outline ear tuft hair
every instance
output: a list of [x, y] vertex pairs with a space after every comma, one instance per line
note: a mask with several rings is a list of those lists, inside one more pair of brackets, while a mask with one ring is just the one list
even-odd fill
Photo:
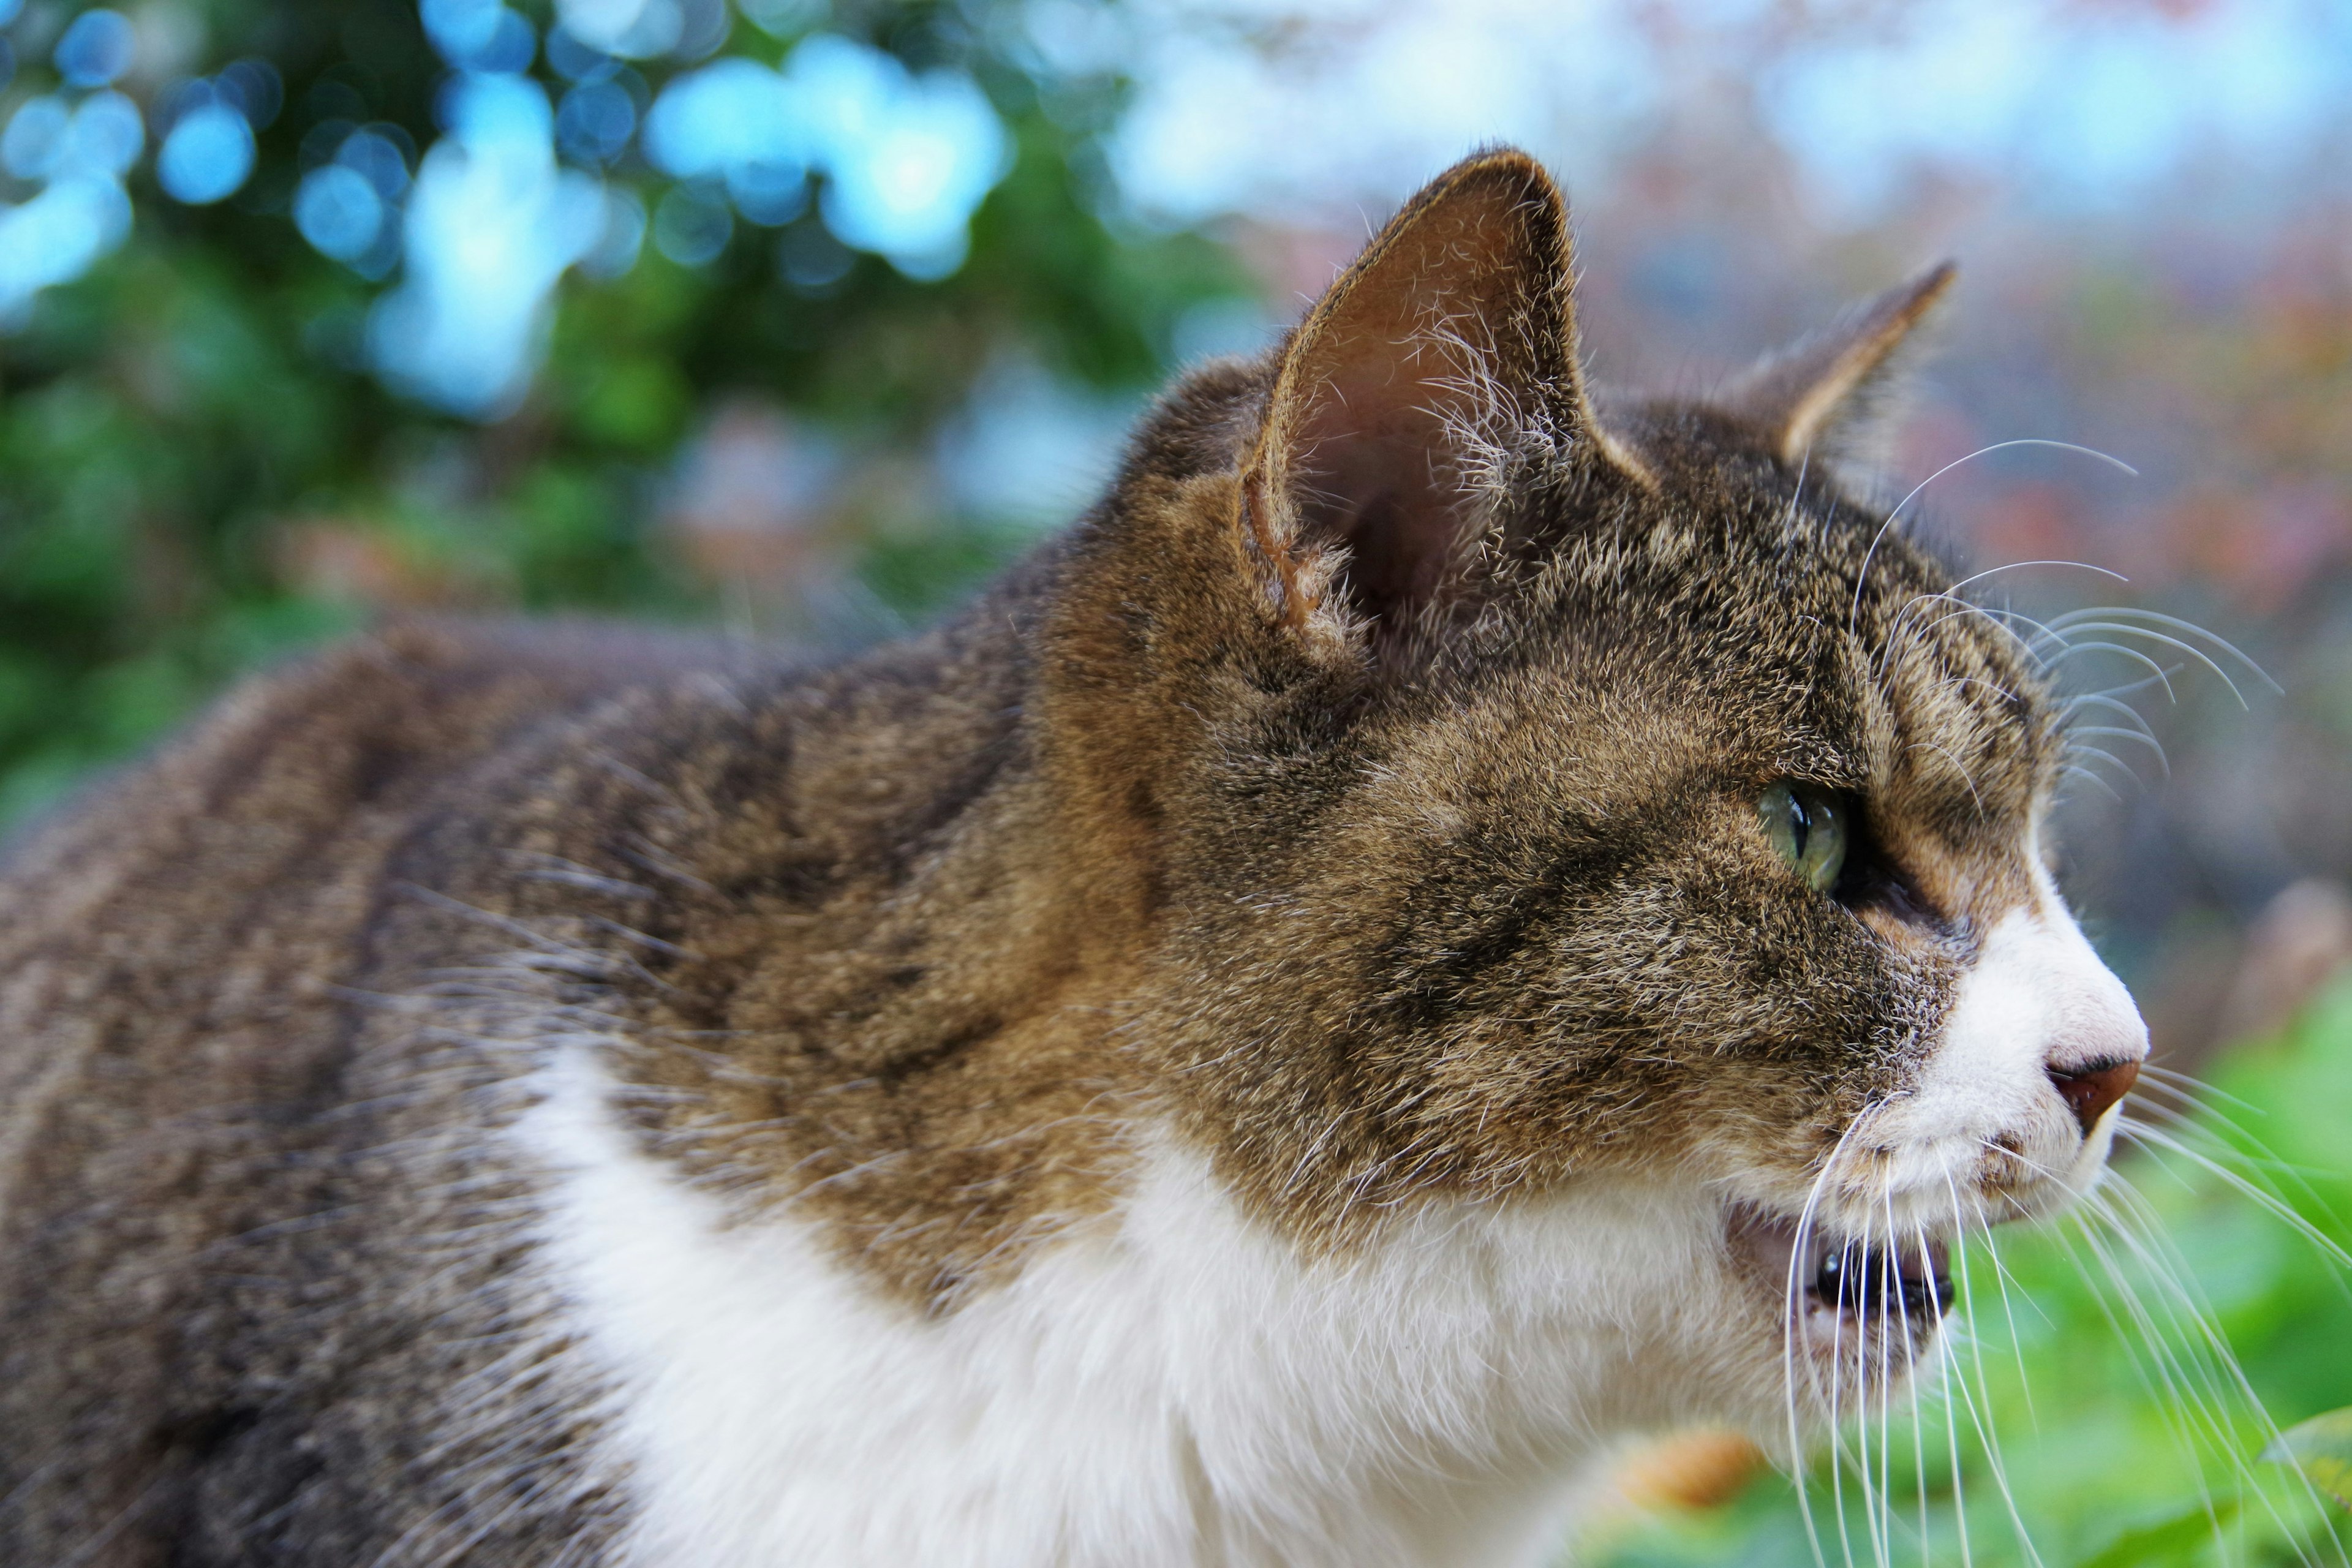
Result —
[[1515, 463], [1531, 447], [1578, 460], [1628, 463], [1600, 431], [1586, 398], [1575, 350], [1570, 242], [1565, 202], [1538, 163], [1514, 149], [1475, 154], [1446, 172], [1409, 202], [1325, 295], [1286, 344], [1260, 435], [1243, 471], [1241, 522], [1248, 546], [1264, 564], [1283, 620], [1298, 627], [1340, 592], [1349, 616], [1397, 630], [1437, 600], [1483, 529]]

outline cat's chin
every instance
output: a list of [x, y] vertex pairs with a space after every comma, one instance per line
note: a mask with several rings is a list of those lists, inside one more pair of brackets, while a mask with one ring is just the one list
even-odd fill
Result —
[[1735, 1208], [1727, 1222], [1734, 1256], [1774, 1316], [1789, 1375], [1832, 1399], [1841, 1386], [1847, 1394], [1905, 1376], [1931, 1348], [1954, 1299], [1948, 1239], [1931, 1235], [1905, 1238], [1899, 1247], [1887, 1240], [1828, 1232], [1784, 1216]]

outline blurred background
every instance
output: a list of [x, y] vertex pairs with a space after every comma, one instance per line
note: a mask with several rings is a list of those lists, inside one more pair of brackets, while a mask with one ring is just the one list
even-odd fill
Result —
[[[2326, 1226], [2345, 1144], [2352, 1026], [2324, 989], [2352, 947], [2352, 6], [2328, 0], [0, 0], [0, 825], [25, 820], [92, 769], [140, 749], [238, 672], [400, 608], [588, 612], [700, 621], [841, 648], [921, 623], [1087, 503], [1145, 397], [1185, 362], [1266, 343], [1417, 183], [1482, 141], [1517, 141], [1552, 162], [1576, 204], [1587, 348], [1603, 382], [1693, 390], [1926, 262], [1958, 258], [1962, 279], [1875, 488], [1889, 502], [1978, 447], [2022, 439], [2093, 447], [2137, 472], [2045, 445], [1986, 452], [1937, 477], [1906, 513], [1979, 569], [2053, 560], [2098, 566], [2006, 569], [1979, 587], [2033, 621], [2109, 604], [2210, 627], [2268, 671], [2080, 622], [2060, 674], [2130, 706], [2066, 807], [2070, 889], [2151, 1016], [2163, 1061], [2242, 1084], [2239, 1132], [2205, 1115], [2183, 1129], [2256, 1163], [2297, 1147], [2286, 1203]], [[2155, 1436], [2150, 1329], [2057, 1264], [2026, 1258], [2050, 1331], [2007, 1313], [2018, 1388], [1981, 1384], [1984, 1417], [2063, 1376], [2105, 1439], [2063, 1425], [2031, 1504], [1987, 1503], [1975, 1561], [2265, 1561], [2294, 1535], [2278, 1510], [2175, 1513], [2255, 1429]], [[2169, 1269], [2207, 1296], [2261, 1395], [2284, 1417], [2352, 1401], [2352, 1312], [2321, 1256], [2189, 1166], [2141, 1219]], [[1811, 1561], [1784, 1481], [1730, 1479], [1656, 1495], [1735, 1502], [1587, 1546], [1631, 1561]], [[1913, 1534], [1948, 1543], [1969, 1486], [1946, 1479]], [[2140, 1332], [2139, 1371], [2060, 1331], [2070, 1310], [2103, 1344]]]

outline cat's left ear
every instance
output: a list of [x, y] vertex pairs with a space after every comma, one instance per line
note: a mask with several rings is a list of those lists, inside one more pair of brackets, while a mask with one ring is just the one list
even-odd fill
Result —
[[1769, 356], [1737, 379], [1713, 402], [1758, 433], [1779, 460], [1794, 467], [1814, 453], [1834, 459], [1853, 457], [1898, 376], [1905, 344], [1949, 287], [1956, 269], [1948, 260], [1864, 303], [1836, 326]]
[[1242, 532], [1281, 619], [1297, 629], [1323, 613], [1393, 634], [1412, 626], [1474, 554], [1512, 480], [1532, 460], [1615, 468], [1620, 479], [1646, 479], [1600, 427], [1586, 396], [1576, 353], [1570, 229], [1563, 198], [1539, 164], [1525, 153], [1505, 149], [1473, 156], [1446, 172], [1406, 205], [1322, 298], [1286, 344], [1260, 433], [1242, 470]]

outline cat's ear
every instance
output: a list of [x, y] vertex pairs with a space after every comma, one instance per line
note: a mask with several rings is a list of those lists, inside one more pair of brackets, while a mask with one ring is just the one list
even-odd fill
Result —
[[1834, 326], [1767, 357], [1732, 383], [1716, 401], [1723, 409], [1755, 429], [1780, 460], [1794, 467], [1816, 451], [1832, 458], [1854, 457], [1870, 424], [1896, 381], [1905, 345], [1952, 282], [1956, 268], [1948, 260], [1865, 302]]
[[1633, 461], [1609, 445], [1591, 415], [1576, 356], [1570, 230], [1563, 198], [1538, 163], [1515, 150], [1474, 155], [1439, 177], [1405, 206], [1323, 297], [1286, 346], [1262, 430], [1243, 470], [1241, 525], [1283, 618], [1295, 626], [1340, 598], [1360, 616], [1401, 626], [1439, 595], [1486, 525], [1512, 472], [1535, 450], [1560, 458], [1613, 462], [1632, 476]]

